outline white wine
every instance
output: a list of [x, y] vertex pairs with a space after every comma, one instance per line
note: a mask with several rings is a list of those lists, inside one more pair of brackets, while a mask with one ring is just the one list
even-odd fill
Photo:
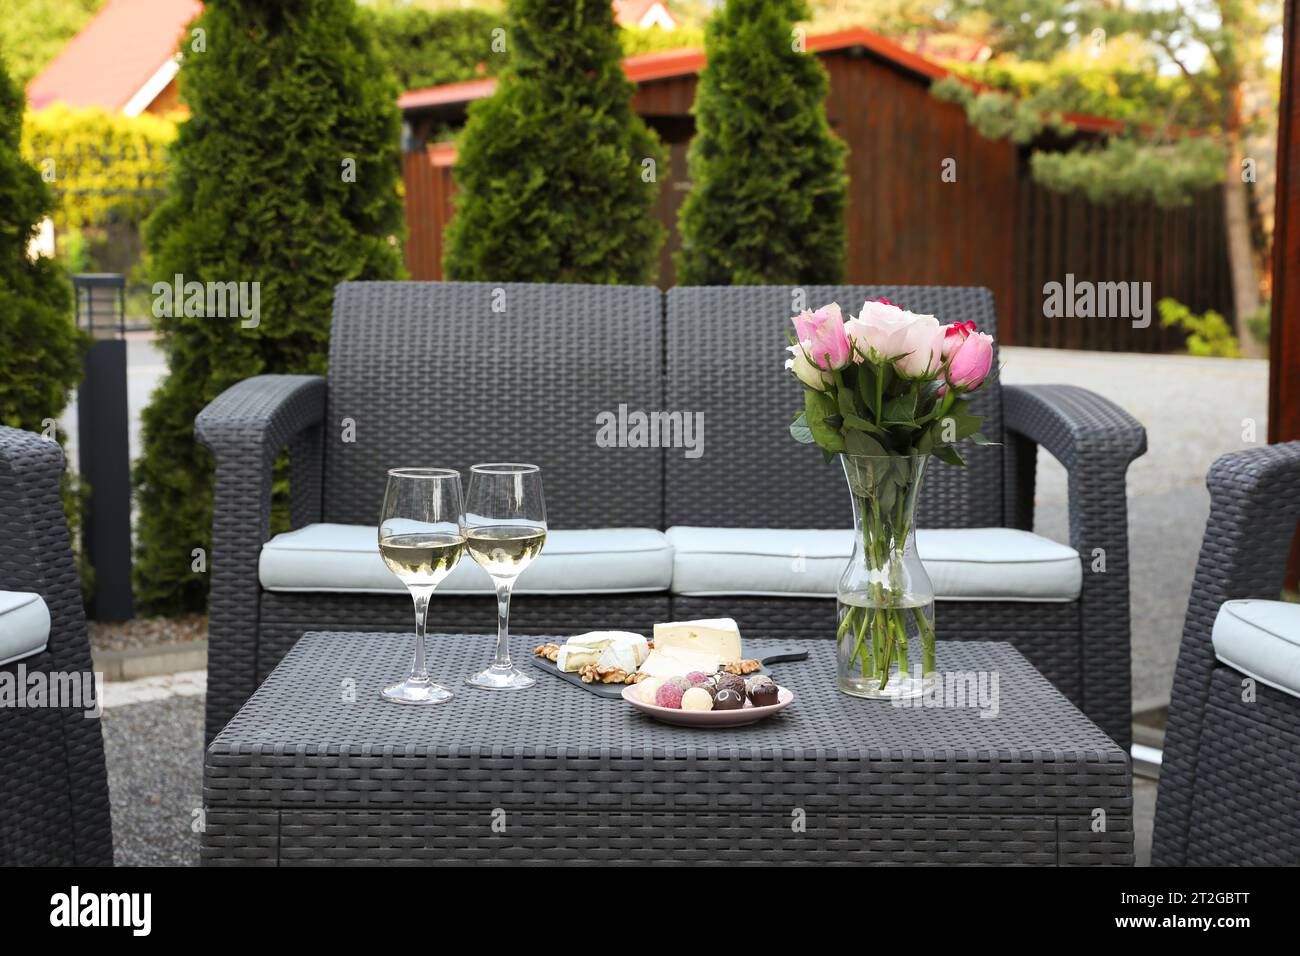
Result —
[[513, 577], [522, 572], [542, 550], [546, 537], [546, 529], [541, 527], [518, 525], [497, 525], [472, 528], [467, 531], [467, 546], [472, 558], [493, 577]]
[[465, 537], [456, 533], [420, 532], [391, 535], [380, 538], [381, 556], [390, 570], [407, 586], [435, 586], [453, 570], [463, 554], [466, 542]]

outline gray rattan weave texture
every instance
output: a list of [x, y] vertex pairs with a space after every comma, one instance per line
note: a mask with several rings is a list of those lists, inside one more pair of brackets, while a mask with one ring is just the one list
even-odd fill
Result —
[[[813, 450], [795, 445], [782, 426], [799, 403], [798, 388], [780, 369], [783, 322], [795, 299], [787, 287], [678, 288], [664, 297], [653, 288], [407, 282], [341, 284], [336, 293], [329, 379], [266, 375], [233, 386], [199, 415], [195, 429], [218, 461], [213, 531], [207, 736], [211, 740], [302, 632], [315, 628], [404, 629], [411, 608], [404, 597], [263, 593], [257, 580], [258, 554], [269, 534], [270, 470], [279, 447], [291, 448], [293, 526], [324, 520], [371, 523], [377, 516], [385, 467], [399, 463], [467, 465], [503, 455], [539, 461], [546, 471], [548, 505], [555, 527], [695, 524], [794, 527], [838, 526], [847, 520], [842, 476]], [[922, 516], [932, 526], [1032, 526], [1035, 454], [1040, 443], [1071, 471], [1071, 544], [1085, 557], [1082, 599], [1069, 605], [998, 602], [940, 608], [940, 625], [949, 637], [1011, 640], [1117, 742], [1128, 745], [1130, 715], [1126, 467], [1146, 448], [1143, 428], [1115, 405], [1079, 388], [1001, 386], [994, 382], [976, 398], [989, 437], [1005, 445], [970, 448], [968, 471], [937, 464], [926, 478]], [[520, 600], [514, 617], [521, 633], [568, 633], [598, 625], [645, 630], [660, 614], [693, 617], [700, 601], [663, 594]], [[621, 403], [633, 409], [705, 413], [704, 455], [689, 460], [682, 449], [597, 448], [595, 412], [616, 410]], [[855, 311], [865, 299], [882, 297], [996, 330], [991, 295], [984, 288], [860, 287], [804, 288], [807, 305], [834, 300]], [[816, 636], [835, 613], [832, 601], [740, 599], [728, 610], [750, 636]], [[435, 598], [435, 625], [447, 631], [490, 631], [494, 620], [479, 601]], [[1107, 556], [1105, 574], [1091, 571], [1098, 549]], [[345, 418], [355, 426], [355, 442], [344, 441]]]
[[[803, 405], [802, 390], [790, 374], [779, 374], [793, 303], [812, 308], [837, 301], [845, 313], [857, 313], [865, 300], [886, 298], [916, 312], [936, 314], [943, 322], [974, 321], [980, 329], [996, 335], [996, 320], [991, 293], [984, 288], [907, 286], [756, 286], [748, 287], [678, 287], [666, 292], [667, 392], [673, 407], [706, 412], [706, 454], [693, 460], [677, 452], [666, 455], [666, 525], [796, 528], [845, 527], [848, 498], [839, 463], [828, 466], [815, 448], [802, 447], [782, 428]], [[934, 460], [927, 468], [917, 520], [924, 527], [986, 527], [1003, 525], [1001, 446], [964, 446], [967, 468], [959, 469]], [[1002, 433], [1002, 391], [988, 386], [972, 400], [972, 412], [985, 416], [983, 432], [998, 442]]]
[[[645, 718], [620, 701], [602, 700], [552, 678], [525, 692], [498, 694], [464, 688], [458, 680], [484, 660], [492, 642], [482, 637], [437, 635], [430, 638], [432, 671], [458, 694], [450, 704], [408, 709], [379, 701], [376, 689], [408, 664], [411, 636], [315, 632], [303, 638], [208, 749], [205, 770], [206, 825], [202, 853], [205, 863], [382, 862], [664, 862], [733, 862], [762, 847], [764, 861], [1132, 863], [1131, 793], [1128, 757], [1005, 643], [944, 644], [940, 658], [953, 670], [997, 672], [999, 716], [987, 719], [975, 708], [907, 709], [850, 698], [835, 691], [831, 644], [816, 645], [810, 661], [773, 668], [779, 681], [796, 691], [796, 703], [784, 713], [752, 727], [709, 731], [673, 728]], [[504, 834], [492, 828], [496, 808], [506, 812]], [[806, 814], [806, 833], [791, 827], [792, 813]], [[750, 651], [762, 655], [763, 641], [751, 641]]]
[[1215, 660], [1211, 634], [1218, 610], [1226, 600], [1279, 598], [1290, 548], [1300, 514], [1300, 441], [1228, 454], [1215, 461], [1207, 478], [1212, 504], [1191, 593], [1175, 674], [1158, 796], [1152, 857], [1156, 865], [1300, 864], [1300, 700], [1254, 681], [1255, 700], [1243, 700], [1243, 675]]
[[[597, 413], [627, 408], [654, 412], [663, 409], [661, 294], [653, 287], [456, 283], [369, 282], [342, 284], [336, 289], [330, 347], [328, 410], [325, 432], [324, 521], [373, 524], [381, 506], [387, 468], [414, 463], [443, 462], [462, 468], [503, 457], [542, 465], [549, 523], [554, 528], [659, 527], [662, 517], [662, 465], [658, 448], [603, 448], [597, 445]], [[356, 441], [342, 440], [344, 418], [355, 421]]]
[[[84, 707], [28, 707], [0, 706], [0, 866], [107, 866], [113, 863], [112, 837], [100, 720], [84, 716]], [[16, 682], [19, 675], [93, 674], [81, 593], [61, 499], [63, 453], [57, 444], [34, 434], [0, 426], [0, 589], [39, 593], [50, 611], [51, 627], [47, 650], [0, 668]]]

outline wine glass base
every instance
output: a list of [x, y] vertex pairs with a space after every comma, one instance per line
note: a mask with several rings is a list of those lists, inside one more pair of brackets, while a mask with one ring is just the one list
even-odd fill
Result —
[[452, 692], [431, 680], [418, 680], [409, 678], [403, 681], [384, 687], [379, 694], [383, 699], [392, 702], [405, 704], [424, 705], [443, 703], [453, 698]]
[[466, 684], [480, 689], [499, 690], [521, 689], [531, 687], [536, 683], [535, 679], [527, 675], [514, 666], [500, 668], [493, 666], [489, 667], [465, 678]]

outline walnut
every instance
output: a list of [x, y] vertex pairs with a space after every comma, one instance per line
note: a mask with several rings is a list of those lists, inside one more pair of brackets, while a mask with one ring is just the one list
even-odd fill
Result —
[[582, 667], [579, 671], [579, 678], [586, 683], [592, 683], [596, 682], [608, 684], [623, 683], [634, 683], [640, 678], [635, 674], [631, 674], [619, 668], [601, 668], [594, 664], [589, 664]]
[[761, 669], [761, 661], [754, 659], [744, 659], [725, 663], [722, 668], [726, 672], [740, 676], [748, 675]]
[[558, 656], [561, 645], [551, 642], [540, 645], [534, 650], [534, 654], [549, 660], [554, 663], [558, 661]]

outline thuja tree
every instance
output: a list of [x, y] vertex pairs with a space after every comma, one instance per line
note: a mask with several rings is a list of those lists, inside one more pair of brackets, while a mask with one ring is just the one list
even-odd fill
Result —
[[0, 60], [0, 424], [52, 434], [50, 423], [60, 416], [81, 373], [80, 355], [84, 339], [74, 326], [72, 292], [66, 276], [49, 258], [27, 255], [39, 223], [54, 210], [54, 199], [39, 171], [24, 160], [19, 151], [24, 105], [23, 93], [9, 78], [4, 62]]
[[694, 110], [697, 131], [687, 157], [692, 188], [681, 208], [679, 223], [682, 241], [677, 260], [678, 282], [693, 285], [832, 283], [841, 280], [845, 261], [846, 146], [831, 133], [824, 110], [828, 79], [814, 56], [804, 51], [794, 23], [807, 13], [801, 0], [730, 0], [706, 27], [707, 65], [700, 78]]
[[511, 0], [507, 21], [508, 65], [493, 96], [474, 104], [459, 143], [455, 176], [459, 189], [455, 215], [448, 228], [444, 267], [448, 278], [467, 280], [640, 284], [652, 280], [663, 229], [653, 216], [661, 158], [658, 139], [631, 109], [632, 86], [622, 73], [619, 37], [608, 0]]
[[[169, 194], [146, 226], [155, 295], [154, 311], [170, 369], [142, 416], [144, 455], [136, 465], [136, 492], [140, 513], [135, 571], [138, 604], [152, 612], [174, 612], [203, 606], [211, 520], [212, 461], [194, 441], [194, 415], [230, 385], [258, 373], [323, 373], [333, 290], [338, 281], [399, 277], [401, 208], [397, 186], [400, 119], [396, 107], [397, 90], [351, 0], [211, 0], [182, 41], [181, 94], [192, 113], [171, 148]], [[239, 307], [232, 296], [173, 296], [177, 277], [201, 290], [239, 289]]]

